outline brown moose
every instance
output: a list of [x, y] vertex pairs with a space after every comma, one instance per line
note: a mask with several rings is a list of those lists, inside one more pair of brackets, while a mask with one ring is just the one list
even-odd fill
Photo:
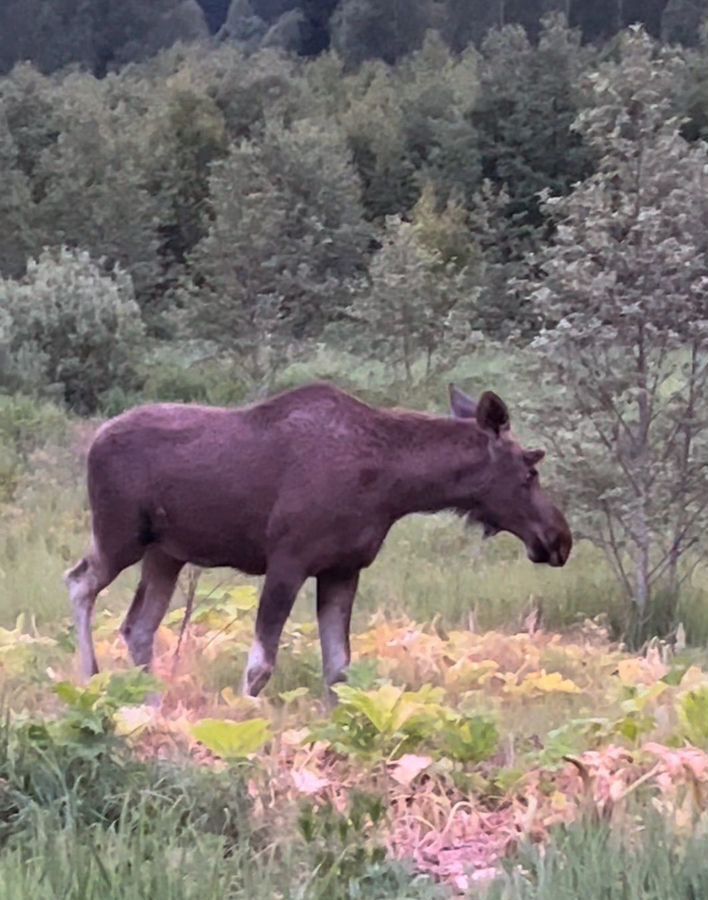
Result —
[[532, 562], [564, 566], [573, 543], [566, 519], [541, 489], [536, 468], [544, 451], [522, 449], [511, 436], [507, 407], [493, 392], [484, 393], [478, 404], [451, 385], [452, 418], [375, 408], [328, 384], [311, 384], [240, 409], [171, 404], [146, 405], [126, 412], [102, 425], [89, 449], [87, 467], [93, 538], [91, 551], [65, 575], [73, 605], [83, 677], [98, 672], [90, 628], [96, 596], [124, 569], [142, 560], [142, 577], [121, 629], [135, 664], [150, 668], [154, 635], [168, 607], [180, 571], [187, 562], [204, 567], [229, 566], [251, 575], [265, 575], [243, 687], [248, 695], [257, 696], [272, 674], [283, 627], [304, 580], [317, 579], [317, 611], [325, 681], [328, 687], [344, 679], [349, 660], [350, 619], [360, 571], [374, 561], [391, 526], [405, 514], [453, 510], [482, 525], [487, 534], [508, 531], [524, 542]]

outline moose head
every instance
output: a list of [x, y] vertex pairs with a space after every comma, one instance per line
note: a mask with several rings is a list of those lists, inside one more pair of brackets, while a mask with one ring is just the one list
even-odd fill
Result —
[[480, 522], [487, 538], [505, 530], [525, 543], [529, 559], [535, 563], [546, 563], [552, 566], [563, 566], [568, 559], [572, 546], [572, 535], [564, 515], [548, 497], [541, 485], [538, 468], [546, 453], [539, 449], [524, 449], [515, 439], [511, 431], [509, 412], [504, 402], [494, 392], [485, 392], [477, 402], [454, 385], [450, 385], [450, 399], [453, 416], [458, 419], [470, 420], [487, 436], [485, 476], [482, 485], [462, 510], [470, 521]]

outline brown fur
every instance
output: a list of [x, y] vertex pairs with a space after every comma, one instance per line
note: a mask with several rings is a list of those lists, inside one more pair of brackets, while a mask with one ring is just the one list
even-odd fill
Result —
[[373, 562], [391, 526], [405, 514], [453, 509], [483, 524], [489, 533], [506, 529], [523, 540], [533, 561], [564, 565], [571, 548], [571, 535], [563, 515], [546, 497], [532, 472], [539, 453], [525, 451], [511, 438], [505, 405], [493, 394], [485, 394], [478, 405], [452, 388], [453, 418], [374, 408], [332, 386], [314, 383], [239, 410], [163, 403], [135, 408], [101, 426], [88, 453], [88, 488], [93, 521], [93, 549], [66, 577], [74, 603], [84, 674], [97, 671], [90, 639], [90, 618], [96, 594], [127, 567], [143, 559], [143, 576], [123, 629], [136, 664], [150, 665], [154, 633], [168, 605], [180, 569], [187, 561], [202, 566], [229, 566], [251, 575], [266, 575], [256, 626], [256, 640], [246, 675], [246, 691], [257, 694], [272, 670], [281, 630], [304, 579], [318, 578], [318, 606], [326, 678], [330, 684], [342, 677], [348, 660], [349, 617], [359, 571]]

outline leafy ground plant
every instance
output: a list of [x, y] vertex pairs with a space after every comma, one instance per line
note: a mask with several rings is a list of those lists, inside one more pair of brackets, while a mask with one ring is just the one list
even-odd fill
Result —
[[391, 684], [385, 684], [376, 689], [367, 691], [344, 685], [336, 687], [339, 703], [328, 724], [314, 733], [317, 737], [330, 741], [333, 747], [340, 752], [392, 760], [406, 753], [426, 750], [464, 762], [479, 762], [490, 757], [496, 749], [498, 740], [496, 727], [489, 717], [457, 713], [443, 703], [444, 691], [426, 684], [419, 691], [405, 691]]

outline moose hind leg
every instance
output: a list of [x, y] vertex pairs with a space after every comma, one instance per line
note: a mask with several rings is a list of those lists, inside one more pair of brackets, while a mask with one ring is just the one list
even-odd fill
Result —
[[101, 555], [94, 551], [86, 556], [72, 568], [65, 572], [64, 581], [68, 588], [73, 610], [76, 633], [79, 649], [81, 678], [86, 681], [98, 672], [98, 667], [92, 637], [92, 618], [97, 594], [112, 581]]
[[266, 685], [274, 669], [280, 639], [284, 625], [292, 609], [298, 592], [305, 578], [297, 567], [281, 563], [271, 565], [268, 570], [260, 600], [256, 620], [255, 638], [247, 661], [242, 690], [246, 696], [256, 697]]
[[324, 677], [327, 690], [327, 700], [330, 705], [336, 704], [336, 695], [332, 690], [332, 685], [346, 680], [346, 673], [350, 663], [350, 628], [352, 609], [360, 575], [358, 571], [347, 576], [325, 573], [319, 576], [317, 582], [317, 609]]
[[147, 551], [143, 560], [141, 578], [133, 600], [121, 628], [121, 633], [126, 642], [134, 664], [149, 670], [152, 664], [154, 643], [154, 636], [168, 608], [183, 563], [165, 554], [157, 547], [152, 547]]

